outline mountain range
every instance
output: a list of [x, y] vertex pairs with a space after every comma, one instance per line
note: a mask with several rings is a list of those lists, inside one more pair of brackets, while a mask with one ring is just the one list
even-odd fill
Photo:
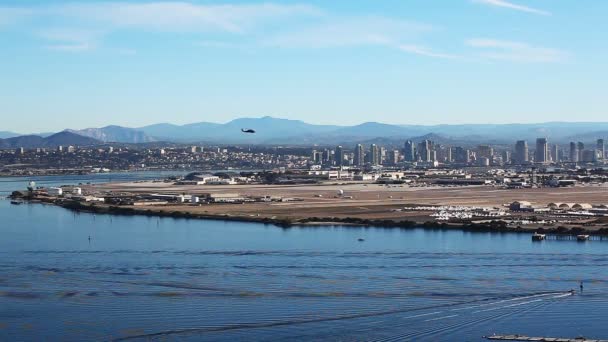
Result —
[[100, 128], [90, 128], [79, 130], [75, 130], [67, 129], [66, 131], [98, 140], [104, 142], [133, 143], [144, 143], [156, 141], [157, 140], [149, 136], [141, 130], [113, 125], [112, 125]]
[[8, 138], [6, 139], [0, 139], [0, 148], [16, 148], [20, 147], [29, 148], [36, 148], [40, 147], [49, 148], [53, 148], [59, 146], [84, 146], [97, 145], [103, 143], [99, 140], [76, 134], [68, 131], [64, 131], [45, 137], [37, 135], [26, 135]]
[[[481, 144], [512, 144], [517, 140], [528, 140], [529, 144], [534, 144], [534, 140], [539, 137], [547, 137], [551, 143], [563, 144], [572, 141], [591, 142], [598, 138], [608, 138], [608, 122], [554, 122], [530, 124], [489, 124], [429, 125], [399, 125], [374, 122], [368, 122], [353, 126], [321, 125], [307, 123], [303, 121], [277, 118], [267, 116], [259, 118], [239, 118], [223, 124], [207, 122], [202, 122], [183, 125], [163, 123], [133, 128], [112, 125], [100, 128], [89, 128], [81, 130], [67, 130], [61, 133], [70, 133], [73, 140], [62, 144], [83, 145], [99, 143], [140, 143], [165, 142], [203, 144], [277, 144], [300, 145], [320, 145], [370, 143], [395, 144], [400, 145], [407, 139], [418, 141], [429, 138], [439, 143], [468, 145]], [[50, 135], [46, 140], [37, 140], [32, 136], [24, 140], [30, 144], [49, 144], [54, 135]], [[14, 142], [25, 137], [12, 137], [5, 140], [13, 141], [9, 145], [13, 146]], [[243, 133], [240, 129], [254, 129], [256, 134]], [[91, 140], [82, 140], [77, 137], [85, 137]], [[8, 136], [13, 133], [2, 132]]]
[[0, 131], [0, 139], [4, 139], [14, 137], [21, 135], [20, 134], [12, 132], [6, 131]]

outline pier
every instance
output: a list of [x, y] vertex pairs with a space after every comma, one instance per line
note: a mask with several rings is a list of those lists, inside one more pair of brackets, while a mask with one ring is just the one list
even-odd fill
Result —
[[521, 335], [493, 335], [491, 336], [485, 336], [485, 338], [489, 340], [502, 341], [529, 341], [552, 342], [608, 342], [608, 340], [598, 339], [588, 339], [583, 337], [571, 338], [563, 338], [541, 337], [533, 337]]
[[581, 242], [590, 241], [608, 241], [608, 236], [600, 235], [593, 235], [583, 234], [579, 235], [559, 234], [538, 234], [536, 233], [531, 236], [532, 241], [542, 241], [546, 240], [565, 241], [577, 241]]

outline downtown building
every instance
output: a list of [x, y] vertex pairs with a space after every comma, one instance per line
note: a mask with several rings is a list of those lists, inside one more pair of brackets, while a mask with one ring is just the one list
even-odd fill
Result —
[[357, 144], [355, 148], [353, 159], [353, 165], [359, 167], [364, 166], [365, 162], [365, 152], [364, 148], [362, 144]]
[[535, 159], [535, 163], [537, 163], [546, 164], [550, 162], [550, 157], [548, 143], [546, 138], [537, 138], [536, 141]]
[[526, 141], [524, 140], [520, 140], [516, 142], [514, 152], [512, 157], [512, 161], [516, 164], [525, 164], [529, 162], [529, 156], [528, 145]]

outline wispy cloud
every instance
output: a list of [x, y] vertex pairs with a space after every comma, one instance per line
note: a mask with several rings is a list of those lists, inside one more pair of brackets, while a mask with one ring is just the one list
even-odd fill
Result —
[[270, 3], [248, 4], [207, 5], [184, 2], [157, 2], [135, 3], [113, 2], [92, 2], [41, 6], [37, 6], [26, 8], [0, 8], [0, 19], [4, 11], [28, 11], [29, 17], [48, 18], [61, 18], [89, 25], [97, 25], [107, 29], [131, 28], [144, 30], [181, 31], [193, 32], [200, 31], [214, 31], [243, 32], [252, 27], [270, 20], [286, 19], [296, 16], [315, 16], [321, 14], [321, 10], [313, 6], [298, 4], [276, 4]]
[[479, 56], [491, 59], [512, 61], [519, 62], [535, 63], [552, 62], [558, 62], [566, 60], [568, 56], [567, 52], [561, 50], [531, 45], [526, 43], [492, 39], [470, 39], [465, 43], [471, 47], [484, 50]]
[[414, 45], [405, 45], [403, 44], [398, 46], [399, 49], [403, 51], [419, 55], [436, 58], [453, 59], [459, 58], [459, 56], [455, 55], [436, 52], [429, 48], [424, 46]]
[[204, 41], [200, 41], [194, 42], [195, 47], [196, 46], [208, 48], [219, 48], [223, 49], [228, 48], [228, 49], [241, 47], [241, 45], [235, 43], [216, 40], [202, 40]]
[[46, 48], [59, 51], [77, 52], [81, 52], [93, 50], [99, 45], [99, 41], [104, 34], [104, 31], [67, 28], [51, 28], [38, 31], [38, 36], [42, 39], [48, 42]]
[[523, 5], [516, 4], [508, 1], [502, 0], [471, 0], [472, 2], [477, 3], [494, 6], [506, 8], [514, 10], [546, 16], [551, 15], [551, 13], [546, 11], [530, 7]]
[[[295, 17], [319, 16], [323, 13], [317, 7], [299, 4], [276, 4], [272, 3], [215, 5], [197, 4], [186, 2], [159, 2], [140, 3], [114, 2], [101, 2], [61, 4], [24, 7], [0, 7], [0, 25], [16, 25], [22, 22], [39, 27], [38, 36], [48, 40], [51, 44], [49, 48], [65, 51], [83, 51], [94, 49], [103, 40], [103, 36], [116, 31], [131, 30], [146, 32], [214, 33], [221, 34], [246, 34], [255, 29], [270, 24], [276, 25]], [[58, 22], [73, 27], [81, 27], [102, 33], [94, 37], [78, 37], [74, 32], [59, 37], [54, 28], [47, 27], [49, 22]]]
[[74, 43], [70, 44], [51, 44], [46, 46], [48, 49], [57, 51], [74, 52], [81, 52], [90, 51], [94, 49], [95, 47], [94, 45], [87, 43]]
[[424, 24], [373, 16], [363, 17], [336, 18], [311, 26], [278, 34], [266, 40], [266, 44], [283, 47], [310, 48], [318, 48], [371, 45], [390, 45], [400, 41], [413, 39], [425, 32], [433, 30], [432, 26]]
[[410, 43], [420, 40], [421, 36], [437, 29], [431, 25], [421, 23], [374, 16], [355, 17], [335, 19], [321, 24], [289, 32], [282, 33], [265, 40], [264, 44], [286, 48], [325, 48], [371, 46], [376, 46], [396, 49], [405, 52], [428, 57], [441, 58], [455, 58], [455, 56], [435, 52], [426, 46]]

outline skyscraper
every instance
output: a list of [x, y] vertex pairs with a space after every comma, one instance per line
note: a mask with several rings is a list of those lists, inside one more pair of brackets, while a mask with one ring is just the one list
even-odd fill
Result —
[[547, 140], [546, 138], [538, 138], [536, 141], [535, 162], [538, 163], [547, 163], [549, 160], [549, 152]]
[[404, 160], [408, 162], [412, 162], [416, 161], [416, 157], [415, 144], [413, 141], [409, 140], [405, 142], [404, 147]]
[[457, 146], [458, 147], [454, 147], [451, 149], [452, 153], [453, 161], [457, 163], [469, 163], [470, 161], [469, 150], [465, 149], [461, 147]]
[[492, 147], [488, 145], [479, 145], [477, 148], [477, 157], [483, 157], [487, 158], [491, 160], [494, 152]]
[[505, 151], [502, 151], [502, 156], [501, 154], [502, 159], [502, 163], [505, 164], [509, 163], [511, 160], [511, 152], [507, 150], [503, 150]]
[[579, 160], [579, 153], [577, 145], [575, 142], [570, 142], [569, 159], [570, 162], [577, 163]]
[[338, 166], [343, 166], [344, 164], [344, 151], [342, 147], [343, 146], [337, 146], [335, 149], [334, 160], [335, 158], [335, 165]]
[[357, 166], [364, 166], [365, 156], [364, 148], [362, 144], [357, 144], [355, 148], [354, 157], [354, 165]]
[[584, 143], [580, 142], [577, 142], [578, 160], [579, 161], [583, 161], [583, 156], [584, 150], [585, 148]]
[[330, 150], [329, 149], [325, 149], [322, 153], [322, 164], [327, 165], [331, 160], [332, 155]]
[[605, 158], [605, 147], [604, 140], [602, 139], [598, 139], [597, 142], [597, 148], [596, 146], [598, 153], [598, 160], [604, 160]]
[[383, 146], [382, 146], [378, 148], [379, 152], [379, 157], [378, 164], [383, 164], [387, 161], [388, 157], [386, 148]]
[[555, 163], [559, 162], [559, 146], [556, 144], [555, 144], [551, 146], [550, 154], [551, 158], [551, 161]]
[[379, 147], [375, 144], [371, 144], [370, 149], [370, 156], [369, 161], [371, 165], [379, 165], [380, 163], [380, 151]]
[[529, 161], [528, 154], [528, 146], [526, 141], [522, 140], [516, 142], [513, 156], [513, 160], [515, 164], [524, 164], [528, 162]]
[[391, 165], [396, 165], [399, 161], [399, 150], [390, 150], [388, 156], [388, 160]]
[[432, 141], [428, 140], [423, 140], [419, 145], [419, 159], [420, 159], [425, 162], [429, 162], [434, 160], [432, 150], [433, 152], [433, 145]]

